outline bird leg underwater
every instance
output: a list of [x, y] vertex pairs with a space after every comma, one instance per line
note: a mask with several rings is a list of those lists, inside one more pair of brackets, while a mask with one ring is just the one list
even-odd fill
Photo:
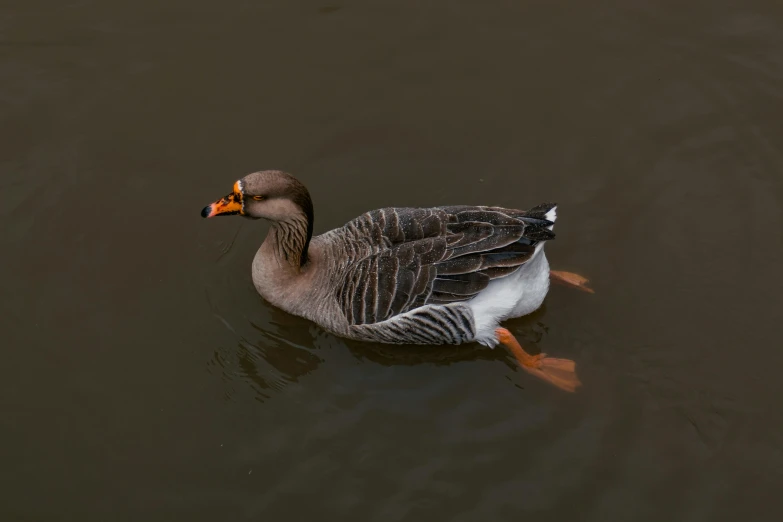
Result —
[[497, 328], [495, 331], [498, 341], [506, 347], [514, 356], [525, 371], [562, 389], [569, 392], [574, 392], [581, 383], [576, 374], [576, 364], [573, 360], [546, 357], [546, 354], [531, 355], [523, 349], [510, 331], [504, 328]]
[[570, 272], [562, 271], [558, 271], [550, 270], [550, 280], [568, 286], [575, 288], [588, 293], [595, 293], [593, 289], [588, 286], [589, 280], [581, 275]]

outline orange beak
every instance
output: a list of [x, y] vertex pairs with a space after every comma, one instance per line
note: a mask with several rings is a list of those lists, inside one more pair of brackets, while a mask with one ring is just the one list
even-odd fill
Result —
[[242, 194], [239, 188], [239, 181], [234, 186], [234, 192], [207, 206], [201, 211], [201, 217], [208, 218], [220, 215], [230, 215], [243, 214]]

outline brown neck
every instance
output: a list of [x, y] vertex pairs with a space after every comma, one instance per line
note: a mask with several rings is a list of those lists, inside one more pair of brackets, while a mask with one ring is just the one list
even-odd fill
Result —
[[289, 266], [297, 271], [306, 263], [309, 244], [312, 234], [312, 221], [304, 215], [298, 215], [283, 221], [274, 222], [265, 243], [269, 243], [272, 251], [280, 264]]

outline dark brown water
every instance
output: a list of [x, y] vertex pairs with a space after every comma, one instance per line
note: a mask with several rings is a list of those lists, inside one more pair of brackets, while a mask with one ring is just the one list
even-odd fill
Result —
[[[0, 9], [0, 180], [2, 199], [0, 423], [0, 521], [259, 521], [780, 520], [783, 516], [783, 275], [783, 2], [615, 2], [183, 1], [5, 1]], [[267, 226], [237, 218], [204, 221], [198, 212], [244, 174], [264, 167], [290, 170], [309, 186], [316, 205], [316, 233], [324, 232], [370, 209], [391, 205], [492, 204], [525, 208], [547, 200], [559, 201], [558, 239], [546, 248], [554, 269], [577, 271], [593, 279], [595, 296], [555, 286], [541, 311], [506, 324], [528, 348], [577, 360], [585, 386], [572, 396], [529, 378], [506, 353], [471, 346], [420, 350], [348, 343], [262, 302], [251, 285], [249, 268]]]

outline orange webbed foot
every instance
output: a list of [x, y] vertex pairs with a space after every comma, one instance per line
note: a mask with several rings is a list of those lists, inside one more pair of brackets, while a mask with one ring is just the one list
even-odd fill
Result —
[[500, 343], [507, 347], [516, 358], [523, 370], [568, 392], [574, 392], [581, 384], [576, 374], [576, 364], [573, 360], [546, 357], [546, 354], [530, 355], [522, 348], [512, 334], [506, 328], [498, 328], [495, 333]]
[[588, 293], [596, 293], [593, 289], [588, 286], [589, 280], [581, 275], [575, 273], [563, 271], [556, 271], [552, 270], [550, 273], [550, 280], [564, 284]]

